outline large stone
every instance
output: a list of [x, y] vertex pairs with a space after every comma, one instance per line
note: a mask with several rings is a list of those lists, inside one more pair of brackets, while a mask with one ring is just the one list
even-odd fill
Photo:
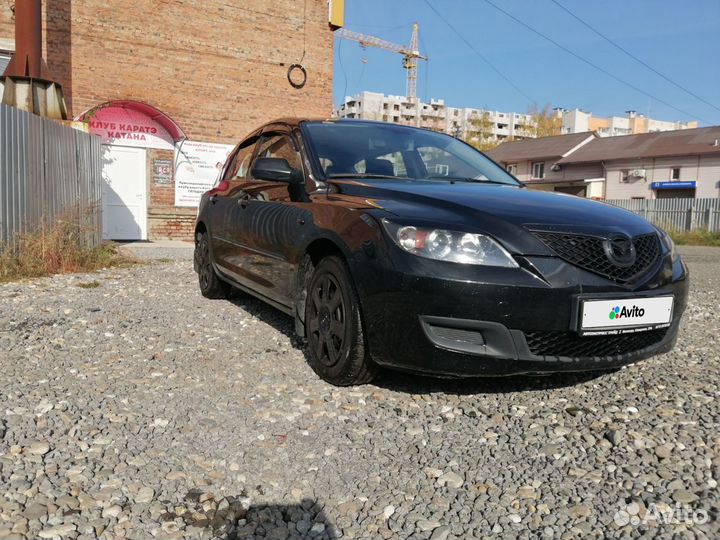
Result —
[[664, 459], [669, 458], [672, 454], [673, 449], [674, 445], [668, 443], [660, 445], [655, 448], [655, 453], [659, 458]]
[[698, 496], [691, 492], [686, 490], [676, 490], [672, 495], [673, 500], [681, 504], [688, 504], [694, 502], [698, 500]]
[[28, 453], [35, 455], [43, 455], [47, 454], [50, 450], [50, 444], [46, 441], [36, 441], [31, 444], [28, 449]]
[[450, 471], [441, 475], [437, 480], [437, 484], [441, 486], [446, 486], [452, 488], [460, 488], [464, 483], [463, 478], [458, 474], [454, 472]]
[[421, 531], [425, 532], [423, 531], [433, 530], [440, 526], [440, 522], [436, 520], [420, 520], [416, 523], [416, 527]]
[[149, 487], [142, 487], [135, 496], [134, 499], [136, 503], [148, 503], [152, 501], [155, 494], [154, 490]]
[[44, 529], [38, 533], [38, 537], [45, 539], [53, 539], [53, 540], [66, 537], [77, 530], [77, 526], [71, 523], [67, 523], [58, 525]]
[[29, 503], [25, 508], [22, 513], [23, 517], [29, 520], [38, 520], [43, 517], [47, 516], [47, 508], [45, 505], [37, 503]]

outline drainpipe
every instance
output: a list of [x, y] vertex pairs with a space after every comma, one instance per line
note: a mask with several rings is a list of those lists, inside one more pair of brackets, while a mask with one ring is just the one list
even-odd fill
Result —
[[42, 20], [41, 0], [15, 0], [15, 33], [16, 51], [0, 80], [0, 92], [3, 104], [15, 107], [38, 115], [55, 119], [67, 119], [67, 112], [61, 85], [52, 79], [47, 66], [42, 57], [42, 41], [41, 24]]

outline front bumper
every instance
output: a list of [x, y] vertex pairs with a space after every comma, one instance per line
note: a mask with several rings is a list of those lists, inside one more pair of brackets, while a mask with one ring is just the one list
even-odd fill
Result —
[[[381, 366], [443, 376], [473, 376], [613, 369], [671, 349], [677, 337], [681, 316], [686, 306], [688, 285], [686, 269], [680, 259], [673, 263], [667, 255], [648, 275], [630, 286], [617, 284], [552, 257], [522, 257], [520, 269], [483, 268], [424, 260], [415, 257], [403, 259], [403, 269], [397, 270], [398, 265], [366, 264], [352, 269], [360, 295], [369, 349], [372, 359]], [[583, 337], [577, 333], [577, 307], [581, 298], [613, 298], [664, 295], [674, 295], [673, 317], [669, 327], [635, 334]]]

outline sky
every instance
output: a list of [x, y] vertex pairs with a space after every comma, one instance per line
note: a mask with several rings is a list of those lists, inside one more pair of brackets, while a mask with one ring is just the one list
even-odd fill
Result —
[[[509, 112], [527, 112], [533, 103], [569, 109], [580, 108], [597, 116], [624, 115], [628, 109], [657, 119], [680, 121], [698, 120], [700, 126], [720, 125], [720, 0], [556, 0], [572, 13], [659, 72], [716, 107], [695, 98], [621, 52], [549, 0], [490, 0], [496, 5], [573, 52], [637, 88], [627, 86], [578, 59], [495, 9], [487, 0], [345, 0], [345, 28], [403, 44], [409, 44], [413, 21], [420, 24], [420, 51], [429, 57], [428, 62], [420, 61], [417, 89], [420, 100], [443, 99], [448, 106], [481, 108]], [[334, 105], [341, 103], [344, 95], [354, 95], [364, 90], [404, 96], [407, 79], [400, 55], [375, 48], [363, 49], [358, 43], [334, 37]], [[428, 5], [428, 1], [456, 30], [451, 29]], [[502, 77], [480, 58], [474, 49], [502, 73]]]

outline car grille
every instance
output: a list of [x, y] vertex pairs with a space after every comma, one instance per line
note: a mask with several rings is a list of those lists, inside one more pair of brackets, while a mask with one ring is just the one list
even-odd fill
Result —
[[524, 332], [529, 351], [536, 356], [558, 356], [574, 358], [603, 357], [629, 354], [652, 346], [662, 341], [669, 329], [666, 328], [656, 330], [616, 335], [588, 336], [581, 336], [575, 332], [551, 331], [528, 331]]
[[660, 248], [658, 236], [653, 233], [637, 236], [632, 239], [636, 252], [636, 260], [631, 266], [627, 267], [618, 266], [609, 259], [605, 252], [604, 245], [605, 238], [585, 235], [542, 231], [533, 231], [531, 232], [560, 257], [571, 264], [600, 275], [617, 282], [627, 282], [650, 269], [660, 256]]

